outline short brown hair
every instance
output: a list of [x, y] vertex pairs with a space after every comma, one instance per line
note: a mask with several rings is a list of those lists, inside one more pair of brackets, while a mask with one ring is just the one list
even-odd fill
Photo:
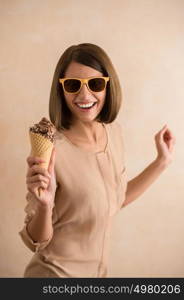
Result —
[[110, 78], [109, 82], [107, 82], [106, 93], [106, 97], [104, 105], [101, 111], [95, 120], [99, 122], [107, 123], [111, 123], [116, 117], [120, 109], [122, 101], [122, 95], [121, 86], [119, 81], [118, 76], [112, 63], [110, 59], [103, 49], [95, 44], [87, 43], [83, 43], [78, 45], [73, 45], [66, 49], [60, 58], [58, 62], [54, 73], [53, 80], [50, 93], [49, 110], [49, 114], [51, 122], [55, 125], [58, 130], [63, 129], [69, 129], [72, 123], [71, 119], [72, 115], [66, 104], [63, 90], [62, 86], [59, 82], [59, 78], [64, 77], [65, 72], [69, 64], [73, 61], [77, 62], [95, 69], [101, 72], [105, 76], [109, 76]]

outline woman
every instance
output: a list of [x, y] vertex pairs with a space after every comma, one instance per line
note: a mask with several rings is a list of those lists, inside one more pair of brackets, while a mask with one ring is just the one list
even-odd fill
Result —
[[[107, 277], [108, 255], [111, 228], [114, 215], [123, 207], [127, 205], [141, 195], [167, 166], [171, 162], [173, 147], [175, 139], [171, 132], [166, 126], [156, 134], [155, 138], [158, 155], [154, 161], [138, 176], [127, 182], [124, 154], [124, 145], [121, 127], [116, 120], [122, 101], [121, 87], [115, 70], [111, 61], [102, 48], [93, 44], [86, 43], [69, 47], [62, 55], [57, 65], [54, 75], [50, 96], [49, 112], [51, 122], [57, 127], [57, 138], [50, 162], [48, 171], [40, 167], [39, 163], [44, 162], [38, 157], [28, 157], [27, 186], [28, 191], [27, 196], [28, 203], [25, 209], [26, 213], [25, 225], [20, 234], [26, 245], [35, 253], [25, 270], [24, 277]], [[39, 198], [36, 192], [39, 187], [45, 188]]]

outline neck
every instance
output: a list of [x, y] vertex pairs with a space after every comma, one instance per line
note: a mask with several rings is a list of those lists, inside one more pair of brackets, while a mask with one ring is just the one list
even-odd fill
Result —
[[80, 141], [86, 142], [92, 144], [96, 144], [100, 135], [102, 128], [102, 124], [96, 121], [87, 122], [83, 122], [79, 120], [78, 120], [72, 123], [71, 130]]

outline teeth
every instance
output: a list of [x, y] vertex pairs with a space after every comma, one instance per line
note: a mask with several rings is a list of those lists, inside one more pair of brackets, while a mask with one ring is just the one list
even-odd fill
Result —
[[94, 103], [84, 104], [75, 103], [78, 104], [76, 105], [82, 108], [91, 107], [92, 107], [95, 102]]

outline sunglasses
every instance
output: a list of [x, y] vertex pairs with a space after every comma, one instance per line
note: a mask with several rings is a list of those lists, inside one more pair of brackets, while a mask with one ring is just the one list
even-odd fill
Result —
[[109, 77], [92, 77], [90, 78], [85, 79], [77, 78], [60, 78], [59, 81], [62, 85], [65, 92], [71, 94], [75, 94], [79, 93], [84, 83], [86, 83], [86, 84], [88, 88], [91, 92], [99, 92], [103, 91], [106, 87], [108, 80], [109, 82]]

